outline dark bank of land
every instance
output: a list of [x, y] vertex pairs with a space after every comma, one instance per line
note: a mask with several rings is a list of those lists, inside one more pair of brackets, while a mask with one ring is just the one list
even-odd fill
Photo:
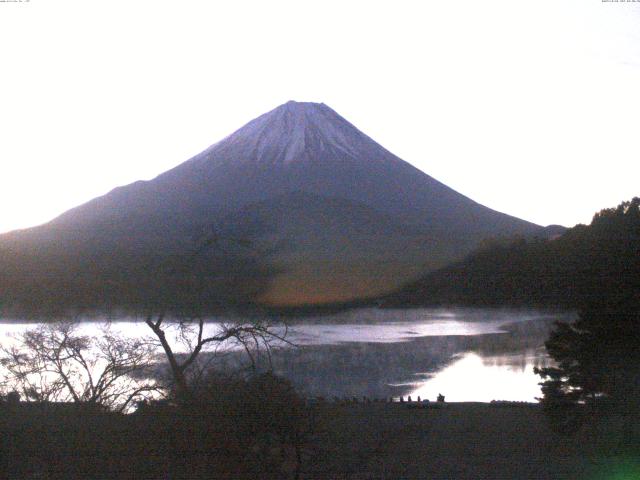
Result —
[[231, 414], [215, 417], [181, 414], [168, 410], [145, 414], [124, 415], [59, 408], [50, 411], [28, 408], [7, 411], [5, 406], [0, 414], [2, 438], [2, 478], [93, 479], [112, 478], [161, 479], [241, 479], [245, 478], [320, 479], [567, 479], [612, 478], [616, 471], [623, 478], [639, 478], [640, 470], [636, 459], [640, 428], [622, 415], [611, 415], [586, 427], [575, 436], [564, 436], [550, 429], [541, 408], [533, 404], [496, 406], [478, 403], [445, 404], [442, 408], [410, 408], [408, 404], [367, 403], [341, 405], [328, 403], [313, 406], [310, 417], [313, 427], [297, 453], [293, 447], [294, 439], [284, 446], [279, 435], [264, 436], [246, 417], [240, 418]]
[[604, 209], [595, 214], [590, 225], [578, 225], [549, 240], [512, 239], [490, 242], [464, 259], [423, 277], [383, 300], [384, 304], [390, 306], [440, 305], [515, 306], [581, 308], [605, 298], [609, 300], [620, 299], [626, 301], [630, 298], [638, 299], [640, 288], [640, 198], [636, 197], [613, 208]]

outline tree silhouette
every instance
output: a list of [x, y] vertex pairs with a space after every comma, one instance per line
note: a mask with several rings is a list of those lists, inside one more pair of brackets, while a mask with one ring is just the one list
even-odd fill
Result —
[[47, 401], [70, 402], [100, 405], [114, 411], [127, 411], [135, 402], [149, 397], [152, 392], [159, 392], [159, 388], [155, 381], [145, 379], [145, 374], [156, 358], [155, 350], [143, 339], [128, 339], [114, 333], [106, 326], [98, 338], [79, 334], [77, 323], [57, 323], [42, 325], [24, 332], [16, 338], [16, 343], [3, 349], [0, 361], [7, 372], [7, 384], [13, 389], [18, 389], [27, 400], [42, 402]]
[[559, 323], [545, 345], [556, 366], [535, 370], [542, 378], [543, 405], [556, 424], [564, 429], [574, 430], [589, 416], [607, 406], [625, 414], [634, 415], [640, 413], [640, 309], [636, 302], [593, 305], [581, 312], [578, 320], [572, 324]]
[[[240, 348], [247, 354], [252, 367], [256, 367], [256, 356], [264, 352], [269, 357], [273, 344], [278, 342], [289, 343], [286, 339], [286, 327], [280, 328], [267, 319], [260, 317], [239, 319], [217, 322], [212, 325], [214, 332], [206, 332], [207, 321], [203, 316], [198, 316], [168, 321], [162, 312], [154, 316], [148, 315], [145, 322], [157, 339], [168, 362], [172, 380], [170, 387], [174, 392], [176, 399], [182, 402], [192, 402], [195, 398], [194, 390], [197, 382], [205, 374], [210, 362], [202, 364], [197, 361], [203, 352], [214, 353], [218, 350]], [[209, 360], [216, 358], [210, 355]]]
[[640, 197], [613, 208], [603, 210], [595, 215], [591, 225], [571, 234], [584, 243], [583, 249], [590, 252], [585, 261], [577, 270], [584, 272], [586, 278], [576, 279], [582, 291], [580, 297], [582, 301], [578, 320], [572, 323], [558, 323], [545, 345], [556, 366], [536, 370], [542, 378], [543, 404], [558, 425], [564, 427], [578, 427], [587, 414], [606, 406], [633, 416], [640, 412]]
[[218, 301], [219, 290], [210, 288], [216, 274], [209, 265], [219, 251], [224, 251], [225, 243], [244, 248], [250, 248], [250, 242], [230, 236], [221, 237], [214, 228], [202, 235], [191, 252], [162, 261], [155, 269], [149, 268], [150, 274], [162, 280], [156, 287], [155, 295], [148, 296], [151, 300], [145, 309], [144, 321], [156, 338], [166, 358], [172, 378], [170, 388], [180, 402], [191, 402], [195, 401], [194, 383], [206, 375], [210, 362], [199, 362], [202, 353], [239, 348], [245, 352], [250, 361], [250, 366], [255, 369], [257, 355], [265, 352], [270, 365], [270, 351], [274, 343], [287, 344], [287, 325], [274, 323], [268, 316], [246, 314], [236, 317], [218, 318], [216, 322], [207, 322], [212, 305]]

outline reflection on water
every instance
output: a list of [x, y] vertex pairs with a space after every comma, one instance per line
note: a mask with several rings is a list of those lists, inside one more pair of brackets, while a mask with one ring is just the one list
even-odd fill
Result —
[[292, 327], [289, 332], [289, 340], [298, 345], [337, 344], [347, 342], [356, 342], [393, 343], [410, 341], [414, 338], [428, 336], [449, 336], [491, 334], [504, 333], [500, 321], [493, 321], [472, 323], [455, 320], [428, 320], [417, 323], [405, 322], [407, 321], [377, 324], [302, 325]]
[[384, 311], [385, 319], [364, 325], [351, 323], [348, 317], [345, 324], [317, 324], [297, 326], [293, 329], [302, 341], [302, 348], [282, 350], [275, 356], [274, 365], [279, 373], [291, 379], [309, 395], [377, 398], [412, 395], [433, 400], [441, 392], [451, 401], [486, 401], [495, 400], [531, 401], [540, 396], [539, 377], [533, 373], [534, 366], [545, 366], [549, 361], [543, 346], [555, 321], [573, 319], [573, 314], [542, 313], [533, 311], [477, 310], [455, 309], [450, 311], [417, 309], [409, 312], [396, 311], [395, 321]]
[[[297, 344], [297, 349], [283, 346], [275, 351], [272, 358], [275, 371], [288, 378], [308, 396], [377, 398], [412, 395], [433, 400], [441, 392], [450, 401], [487, 401], [494, 400], [532, 401], [540, 396], [539, 379], [533, 372], [534, 366], [544, 366], [548, 360], [543, 345], [555, 320], [571, 320], [574, 315], [486, 309], [425, 309], [393, 310], [366, 308], [311, 318], [295, 319], [289, 330], [289, 340]], [[131, 336], [144, 336], [150, 333], [142, 322], [125, 321], [112, 323], [112, 329]], [[221, 368], [232, 368], [239, 363], [239, 355], [233, 353], [222, 358]], [[3, 333], [17, 333], [33, 325], [23, 324], [3, 324]], [[87, 323], [82, 326], [83, 334], [99, 334], [100, 323]], [[211, 332], [218, 327], [214, 320], [206, 327]], [[6, 345], [11, 339], [4, 335], [0, 341]]]
[[455, 361], [425, 381], [410, 384], [414, 389], [409, 393], [415, 398], [420, 395], [422, 399], [435, 400], [438, 394], [445, 394], [446, 400], [458, 402], [471, 401], [488, 402], [492, 400], [527, 401], [534, 401], [541, 396], [539, 384], [541, 378], [534, 374], [534, 367], [546, 364], [546, 357], [539, 352], [538, 356], [520, 355], [510, 355], [495, 357], [482, 357], [476, 353], [469, 352], [455, 356]]

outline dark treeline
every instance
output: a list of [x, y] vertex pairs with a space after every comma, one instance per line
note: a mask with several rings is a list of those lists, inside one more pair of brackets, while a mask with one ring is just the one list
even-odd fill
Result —
[[623, 300], [638, 296], [640, 291], [640, 198], [637, 197], [614, 208], [605, 209], [594, 215], [591, 225], [577, 225], [555, 239], [515, 240], [490, 243], [462, 261], [438, 271], [410, 285], [387, 299], [387, 303], [397, 305], [432, 305], [436, 304], [481, 305], [546, 306], [579, 308], [605, 297], [610, 300], [616, 298]]

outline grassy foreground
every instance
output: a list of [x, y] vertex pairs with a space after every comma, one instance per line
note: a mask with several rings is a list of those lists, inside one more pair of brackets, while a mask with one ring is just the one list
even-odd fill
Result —
[[[446, 404], [444, 408], [414, 409], [402, 404], [371, 403], [342, 405], [318, 405], [313, 408], [313, 434], [303, 450], [298, 478], [312, 479], [640, 479], [637, 458], [633, 457], [634, 444], [623, 417], [610, 417], [605, 421], [589, 426], [575, 437], [566, 437], [552, 431], [539, 407], [532, 405], [498, 407], [479, 403]], [[13, 479], [85, 478], [90, 479], [189, 479], [296, 478], [295, 455], [266, 439], [254, 441], [261, 434], [251, 432], [251, 422], [228, 415], [214, 419], [157, 412], [152, 415], [121, 415], [101, 413], [31, 411], [0, 412], [2, 478]]]

